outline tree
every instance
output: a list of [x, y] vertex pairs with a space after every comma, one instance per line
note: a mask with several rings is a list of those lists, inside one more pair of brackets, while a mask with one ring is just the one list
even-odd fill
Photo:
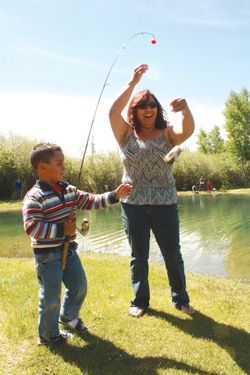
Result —
[[23, 187], [24, 192], [33, 185], [36, 178], [35, 174], [29, 160], [30, 152], [36, 142], [29, 140], [24, 137], [18, 135], [14, 135], [10, 133], [8, 136], [0, 136], [0, 199], [5, 199], [10, 198], [15, 196], [15, 181], [18, 176], [21, 180]]
[[206, 154], [216, 154], [220, 153], [224, 151], [224, 141], [221, 136], [219, 126], [215, 125], [214, 126], [208, 134], [205, 130], [201, 129], [199, 134], [198, 135], [198, 139], [197, 143], [199, 147], [199, 151], [200, 151]]
[[201, 128], [199, 133], [197, 137], [197, 143], [199, 151], [200, 151], [206, 154], [209, 153], [209, 144], [208, 135], [205, 130], [204, 130]]
[[243, 161], [250, 160], [250, 108], [249, 93], [247, 89], [243, 88], [239, 95], [233, 91], [230, 92], [229, 98], [225, 104], [226, 107], [224, 113], [226, 119], [225, 128], [227, 132], [228, 140], [228, 144], [229, 150], [237, 156]]

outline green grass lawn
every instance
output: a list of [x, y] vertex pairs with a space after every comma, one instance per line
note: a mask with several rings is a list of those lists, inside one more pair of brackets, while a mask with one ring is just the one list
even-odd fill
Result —
[[112, 255], [84, 254], [82, 259], [88, 279], [88, 294], [81, 311], [81, 317], [89, 328], [89, 332], [72, 338], [68, 343], [63, 344], [57, 348], [37, 347], [37, 299], [38, 287], [32, 259], [12, 259], [0, 258], [0, 322], [1, 326], [0, 343], [0, 366], [2, 375], [38, 375], [78, 375], [82, 374], [97, 375], [122, 374], [126, 375], [187, 374], [218, 375], [249, 374], [250, 370], [250, 286], [220, 278], [198, 276], [191, 274], [187, 275], [188, 290], [193, 304], [198, 310], [194, 318], [174, 309], [170, 301], [165, 272], [162, 266], [150, 262], [151, 308], [145, 316], [139, 319], [129, 317], [127, 312], [132, 293], [130, 286], [129, 258]]

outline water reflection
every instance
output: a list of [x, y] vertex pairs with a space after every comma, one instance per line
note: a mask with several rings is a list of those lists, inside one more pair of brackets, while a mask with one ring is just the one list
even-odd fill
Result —
[[[186, 270], [201, 274], [207, 274], [220, 275], [245, 281], [250, 282], [249, 268], [250, 264], [250, 247], [249, 243], [250, 221], [250, 197], [246, 196], [218, 195], [211, 194], [205, 195], [196, 194], [189, 197], [179, 197], [179, 204], [181, 243]], [[87, 251], [115, 253], [122, 255], [130, 255], [130, 250], [123, 229], [120, 217], [120, 207], [116, 205], [104, 210], [93, 212], [79, 212], [78, 217], [79, 224], [83, 217], [87, 217], [92, 222], [88, 237], [78, 236], [79, 247], [80, 251]], [[11, 213], [0, 214], [0, 252], [1, 256], [33, 256], [28, 237], [23, 234], [21, 213]], [[151, 235], [151, 259], [162, 262], [162, 258], [153, 235]]]
[[[206, 272], [208, 268], [210, 274], [218, 274], [244, 280], [250, 280], [249, 268], [250, 264], [250, 247], [249, 242], [250, 220], [249, 208], [250, 206], [250, 197], [246, 196], [240, 196], [218, 195], [211, 194], [206, 196], [199, 196], [195, 195], [190, 198], [179, 199], [179, 203], [182, 231], [182, 250], [188, 259], [186, 268], [201, 273]], [[185, 242], [185, 231], [191, 235], [190, 243]], [[195, 251], [200, 254], [194, 256]]]

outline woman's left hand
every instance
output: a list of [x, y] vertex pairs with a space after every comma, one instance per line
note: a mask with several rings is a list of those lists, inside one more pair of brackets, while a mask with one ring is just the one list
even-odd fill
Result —
[[194, 130], [194, 125], [195, 127], [193, 116], [186, 101], [184, 97], [178, 97], [171, 101], [170, 106], [171, 107], [173, 112], [181, 112], [182, 114], [182, 130], [180, 127], [176, 128], [173, 127], [175, 126], [168, 126], [166, 129], [166, 136], [171, 140], [174, 145], [179, 145], [189, 138], [192, 134]]
[[185, 99], [186, 98], [180, 97], [178, 98], [176, 98], [170, 102], [170, 107], [171, 107], [173, 112], [180, 112], [185, 113], [189, 111], [189, 108]]

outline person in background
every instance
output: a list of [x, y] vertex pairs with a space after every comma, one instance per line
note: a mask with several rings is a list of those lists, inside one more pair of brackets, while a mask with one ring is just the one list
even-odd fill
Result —
[[210, 181], [208, 181], [207, 184], [207, 189], [208, 191], [212, 191], [214, 188], [214, 186], [212, 182]]
[[204, 191], [206, 186], [205, 184], [205, 180], [203, 176], [201, 176], [199, 180], [199, 189], [200, 191]]
[[192, 187], [192, 192], [198, 193], [196, 192], [198, 192], [198, 188], [197, 184], [194, 184]]
[[20, 179], [19, 176], [15, 182], [15, 184], [16, 196], [18, 200], [22, 198], [22, 184]]

